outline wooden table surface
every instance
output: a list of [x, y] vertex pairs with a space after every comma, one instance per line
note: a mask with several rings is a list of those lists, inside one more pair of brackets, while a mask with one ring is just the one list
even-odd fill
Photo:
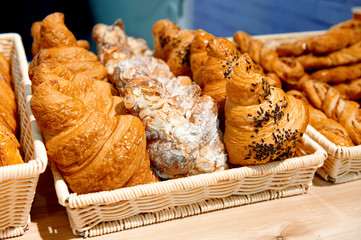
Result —
[[[284, 240], [299, 239], [305, 240], [310, 239], [315, 240], [319, 239], [356, 240], [361, 239], [361, 180], [335, 185], [324, 181], [316, 176], [307, 194], [279, 199], [226, 209], [141, 227], [91, 238], [95, 240], [136, 239], [158, 240], [165, 239], [262, 239]], [[23, 236], [12, 238], [17, 240], [52, 239], [82, 239], [73, 234], [70, 228], [65, 209], [57, 203], [51, 172], [48, 170], [40, 176], [39, 182], [31, 213], [31, 224]]]

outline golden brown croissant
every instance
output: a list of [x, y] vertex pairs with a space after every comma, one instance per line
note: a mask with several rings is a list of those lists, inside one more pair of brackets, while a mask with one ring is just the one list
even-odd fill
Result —
[[89, 43], [85, 40], [77, 41], [75, 37], [71, 31], [65, 26], [64, 21], [64, 13], [55, 12], [57, 13], [50, 14], [41, 21], [33, 23], [31, 30], [31, 34], [33, 38], [32, 51], [34, 57], [40, 50], [45, 48], [78, 46], [84, 48], [89, 49]]
[[158, 181], [150, 168], [150, 163], [146, 149], [146, 142], [144, 129], [140, 119], [129, 115], [109, 116], [95, 110], [89, 111], [82, 101], [63, 93], [59, 82], [55, 80], [42, 83], [35, 91], [31, 100], [31, 109], [40, 127], [48, 136], [45, 142], [49, 159], [55, 162], [71, 189], [79, 194], [113, 189]]
[[344, 82], [348, 80], [352, 80], [361, 77], [361, 63], [355, 63], [357, 64], [352, 64], [344, 66], [340, 66], [332, 68], [318, 70], [310, 74], [311, 78], [320, 81], [328, 83], [340, 83]]
[[354, 19], [344, 22], [340, 23], [330, 28], [326, 33], [297, 41], [292, 43], [284, 43], [277, 47], [277, 52], [281, 57], [286, 56], [298, 56], [307, 53], [323, 54], [333, 52], [339, 50], [357, 42], [361, 40], [361, 21]]
[[30, 80], [33, 78], [34, 72], [41, 63], [46, 63], [51, 69], [51, 65], [60, 64], [69, 71], [74, 74], [82, 74], [86, 78], [94, 80], [106, 80], [107, 72], [105, 66], [98, 62], [97, 57], [95, 54], [83, 48], [77, 47], [59, 47], [54, 48], [42, 49], [33, 59], [30, 63], [28, 71]]
[[346, 48], [344, 48], [326, 55], [303, 55], [296, 58], [302, 65], [306, 71], [329, 67], [339, 66], [342, 65], [356, 63], [361, 61], [361, 41], [359, 41]]
[[196, 31], [186, 29], [182, 30], [175, 24], [168, 20], [159, 20], [153, 25], [152, 32], [154, 39], [154, 51], [153, 56], [162, 59], [169, 65], [170, 69], [175, 76], [192, 76], [190, 65], [190, 46], [195, 36]]
[[286, 93], [291, 95], [298, 99], [305, 101], [308, 104], [310, 116], [310, 120], [309, 124], [317, 130], [329, 140], [335, 144], [341, 146], [347, 147], [354, 146], [354, 144], [348, 134], [346, 130], [341, 124], [336, 121], [332, 119], [327, 117], [323, 112], [313, 107], [311, 103], [310, 103], [305, 95], [301, 92], [297, 90], [291, 90]]
[[[229, 69], [227, 79], [227, 98], [225, 109], [226, 125], [224, 139], [229, 161], [234, 164], [248, 165], [253, 164], [260, 164], [279, 159], [281, 160], [295, 156], [296, 144], [305, 131], [309, 121], [309, 114], [307, 106], [304, 102], [286, 94], [279, 88], [273, 87], [266, 81], [262, 75], [254, 71], [255, 65], [249, 55], [245, 53], [238, 59], [228, 64], [227, 69]], [[227, 60], [219, 58], [218, 60], [226, 64]]]
[[201, 92], [199, 86], [193, 83], [189, 77], [183, 76], [175, 77], [165, 62], [158, 58], [137, 56], [121, 62], [115, 70], [113, 76], [120, 93], [124, 94], [125, 104], [135, 116], [139, 116], [142, 121], [146, 131], [148, 145], [147, 149], [151, 160], [158, 175], [163, 178], [176, 178], [221, 170], [227, 167], [226, 160], [227, 160], [219, 129], [217, 123], [218, 109], [210, 96], [200, 96]]
[[[234, 65], [232, 64], [237, 61], [241, 55], [234, 44], [228, 40], [224, 38], [215, 38], [210, 40], [205, 50], [207, 52], [208, 58], [205, 66], [200, 74], [200, 82], [203, 87], [202, 94], [207, 95], [212, 97], [217, 104], [220, 112], [224, 111], [223, 110], [226, 99], [226, 79], [229, 78], [229, 74], [231, 71], [230, 67]], [[254, 65], [254, 69], [252, 70], [258, 73], [263, 74], [262, 69], [258, 65]], [[277, 84], [274, 80], [268, 77], [264, 76], [265, 79], [273, 84]], [[228, 61], [225, 62], [218, 61], [220, 58]]]
[[114, 24], [110, 26], [103, 24], [96, 24], [92, 31], [92, 36], [97, 45], [98, 56], [100, 60], [106, 67], [109, 75], [111, 76], [115, 67], [123, 60], [131, 57], [136, 55], [149, 56], [153, 55], [144, 39], [138, 39], [131, 37], [127, 36], [124, 29], [124, 25], [122, 19], [117, 19]]
[[328, 117], [333, 119], [337, 121], [346, 129], [348, 134], [356, 145], [361, 144], [361, 110], [359, 104], [356, 102], [342, 99], [339, 92], [334, 88], [327, 84], [319, 81], [307, 80], [303, 85], [303, 90], [312, 104], [317, 108], [323, 111]]
[[10, 165], [23, 163], [23, 161], [20, 150], [20, 144], [17, 139], [15, 135], [6, 127], [0, 123], [0, 167]]
[[304, 75], [304, 70], [301, 64], [297, 61], [293, 59], [289, 58], [280, 58], [275, 50], [269, 48], [263, 44], [260, 40], [252, 38], [251, 36], [244, 32], [238, 30], [233, 37], [234, 40], [241, 52], [242, 53], [248, 53], [251, 57], [254, 62], [258, 64], [262, 67], [267, 71], [276, 73], [283, 81], [288, 82], [294, 82]]

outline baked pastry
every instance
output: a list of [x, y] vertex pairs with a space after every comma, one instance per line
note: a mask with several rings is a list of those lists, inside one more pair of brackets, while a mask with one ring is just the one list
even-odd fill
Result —
[[[225, 38], [214, 38], [209, 41], [205, 50], [207, 53], [208, 58], [205, 66], [201, 68], [203, 69], [199, 74], [202, 87], [203, 85], [202, 94], [205, 95], [211, 96], [218, 106], [221, 117], [226, 99], [226, 79], [229, 78], [229, 75], [232, 70], [234, 61], [237, 62], [241, 55], [234, 44]], [[252, 70], [260, 74], [264, 74], [262, 69], [257, 65], [255, 64]], [[277, 85], [279, 84], [272, 78], [263, 75], [268, 82]], [[225, 62], [218, 60], [221, 59], [228, 60]], [[192, 44], [196, 43], [194, 41]]]
[[344, 82], [348, 80], [352, 80], [361, 77], [361, 63], [357, 63], [353, 64], [331, 68], [324, 69], [318, 70], [310, 74], [311, 78], [320, 81], [328, 83], [335, 83], [335, 84]]
[[251, 36], [246, 33], [242, 31], [239, 31], [234, 34], [233, 38], [238, 47], [242, 53], [248, 53], [251, 57], [254, 62], [258, 64], [268, 72], [273, 72], [277, 74], [283, 81], [290, 83], [298, 81], [299, 78], [303, 76], [304, 70], [302, 66], [299, 62], [294, 59], [290, 58], [280, 58], [275, 50], [269, 48], [263, 44], [260, 40], [252, 38]]
[[110, 26], [103, 24], [96, 24], [92, 31], [92, 36], [97, 45], [97, 51], [100, 62], [106, 66], [109, 76], [111, 76], [115, 67], [123, 60], [135, 55], [150, 56], [152, 55], [152, 53], [144, 39], [137, 39], [126, 35], [123, 22], [121, 19], [117, 19], [114, 24]]
[[[249, 55], [246, 53], [233, 61], [228, 65], [227, 88], [227, 98], [225, 106], [226, 127], [225, 130], [224, 140], [229, 162], [241, 165], [262, 164], [270, 161], [286, 159], [295, 156], [296, 152], [296, 145], [304, 133], [309, 122], [309, 114], [307, 105], [302, 101], [284, 93], [282, 89], [271, 86], [265, 78], [254, 70], [256, 66]], [[228, 59], [217, 58], [225, 65]]]
[[0, 80], [0, 124], [1, 124], [7, 127], [13, 134], [17, 135], [18, 129], [18, 123], [17, 106], [15, 96], [15, 94], [9, 85], [3, 81]]
[[105, 66], [98, 62], [97, 57], [95, 54], [83, 48], [77, 47], [53, 47], [55, 48], [42, 49], [32, 60], [29, 65], [28, 73], [31, 80], [33, 78], [34, 72], [41, 63], [46, 63], [50, 67], [55, 64], [60, 64], [67, 69], [70, 73], [75, 74], [80, 74], [85, 75], [84, 78], [95, 80], [107, 80], [107, 72]]
[[218, 113], [216, 105], [210, 96], [200, 96], [200, 87], [192, 82], [190, 78], [185, 76], [175, 77], [165, 62], [158, 58], [137, 56], [121, 62], [114, 72], [113, 78], [119, 91], [124, 97], [126, 106], [133, 114], [141, 119], [145, 128], [148, 144], [147, 149], [155, 170], [160, 177], [165, 179], [182, 177], [221, 170], [227, 168], [225, 152], [217, 122]]
[[327, 117], [323, 112], [313, 107], [311, 103], [310, 103], [305, 95], [301, 92], [297, 90], [291, 90], [286, 93], [291, 95], [298, 99], [302, 100], [308, 104], [310, 116], [309, 124], [329, 140], [335, 144], [339, 146], [346, 147], [350, 147], [355, 145], [347, 133], [346, 129], [342, 125], [336, 121], [332, 119]]
[[202, 73], [204, 68], [205, 68], [208, 58], [208, 56], [206, 48], [210, 40], [216, 38], [213, 35], [203, 30], [198, 30], [191, 44], [190, 49], [190, 65], [192, 73], [192, 77], [193, 81], [203, 87], [202, 80]]
[[9, 62], [4, 55], [4, 54], [0, 52], [0, 81], [4, 81], [5, 82], [9, 85], [12, 85], [11, 80], [11, 73], [10, 64]]
[[360, 78], [358, 79], [357, 79], [343, 83], [338, 84], [332, 86], [341, 94], [341, 98], [348, 100], [360, 100], [361, 98], [361, 78]]
[[48, 136], [45, 143], [49, 160], [56, 164], [71, 190], [79, 194], [108, 190], [158, 181], [150, 168], [150, 163], [146, 149], [146, 139], [143, 125], [138, 118], [130, 115], [110, 116], [95, 110], [89, 111], [82, 101], [66, 94], [61, 87], [58, 80], [44, 82], [37, 87], [30, 102], [32, 111], [40, 127]]
[[167, 19], [163, 20], [159, 20], [153, 25], [152, 32], [154, 39], [154, 49], [153, 56], [159, 58], [163, 60], [167, 63], [170, 68], [171, 72], [176, 76], [192, 76], [190, 65], [190, 46], [195, 36], [196, 32], [197, 31], [185, 29], [181, 30], [178, 26]]
[[76, 46], [84, 48], [89, 50], [89, 43], [85, 40], [81, 40], [77, 41], [75, 37], [71, 31], [67, 28], [64, 22], [64, 13], [54, 12], [56, 13], [50, 14], [41, 21], [33, 23], [31, 29], [31, 35], [33, 39], [32, 48], [32, 53], [34, 57], [40, 50], [45, 48], [62, 47], [72, 47]]
[[276, 50], [280, 57], [288, 56], [299, 56], [303, 54], [309, 53], [320, 54], [324, 54], [336, 51], [346, 47], [357, 42], [361, 40], [361, 21], [354, 19], [337, 24], [330, 28], [326, 33], [316, 36], [311, 37], [306, 39], [299, 40], [291, 43], [284, 43], [278, 46]]
[[[356, 63], [361, 61], [361, 41], [359, 41], [346, 48], [343, 48], [337, 51], [324, 55], [303, 55], [296, 58], [302, 65], [306, 71], [318, 69], [323, 68], [332, 67], [349, 64]], [[361, 31], [360, 34], [361, 36]]]
[[0, 123], [0, 167], [10, 165], [19, 164], [24, 163], [21, 155], [21, 151], [20, 144], [17, 139], [15, 135], [6, 127]]
[[359, 104], [357, 102], [348, 100], [342, 100], [340, 93], [336, 89], [325, 83], [317, 81], [309, 80], [303, 84], [303, 90], [312, 104], [317, 108], [323, 111], [328, 117], [333, 119], [339, 122], [346, 130], [348, 134], [355, 144], [357, 145], [361, 144], [361, 112]]

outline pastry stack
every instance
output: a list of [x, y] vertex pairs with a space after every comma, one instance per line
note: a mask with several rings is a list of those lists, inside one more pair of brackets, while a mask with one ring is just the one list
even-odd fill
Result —
[[[281, 44], [275, 49], [279, 56], [290, 58], [298, 62], [303, 66], [305, 73], [293, 86], [293, 90], [291, 93], [308, 101], [311, 107], [311, 125], [321, 132], [332, 142], [340, 146], [352, 146], [361, 144], [361, 112], [359, 103], [361, 96], [361, 21], [353, 19], [348, 21], [337, 24], [324, 33], [305, 39]], [[328, 118], [327, 123], [318, 118], [324, 119]]]

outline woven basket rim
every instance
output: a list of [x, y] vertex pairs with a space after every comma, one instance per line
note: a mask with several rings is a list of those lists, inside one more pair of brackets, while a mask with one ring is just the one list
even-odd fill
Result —
[[[20, 178], [32, 177], [44, 172], [46, 168], [48, 160], [40, 129], [38, 126], [32, 113], [29, 105], [29, 116], [31, 121], [33, 138], [34, 136], [35, 158], [33, 159], [29, 159], [29, 161], [25, 163], [16, 165], [4, 166], [0, 167], [0, 183], [9, 180]], [[30, 102], [31, 94], [31, 88], [27, 86], [31, 86], [31, 82], [28, 76], [28, 64], [24, 48], [22, 42], [21, 36], [17, 33], [4, 33], [0, 35], [0, 40], [6, 40], [13, 41], [14, 45], [14, 50], [16, 53], [19, 60], [19, 68], [21, 72], [22, 78], [21, 84], [24, 84], [25, 88], [25, 93], [27, 98]], [[25, 103], [29, 104], [29, 102]]]
[[50, 163], [54, 178], [54, 182], [59, 202], [62, 206], [72, 208], [84, 207], [89, 205], [108, 204], [135, 199], [140, 197], [164, 194], [195, 188], [203, 187], [225, 181], [237, 180], [246, 177], [276, 173], [281, 170], [283, 171], [295, 169], [301, 167], [315, 166], [320, 167], [328, 156], [326, 151], [322, 148], [311, 138], [306, 133], [303, 137], [304, 142], [313, 148], [314, 152], [309, 155], [291, 158], [285, 160], [272, 162], [265, 164], [249, 166], [245, 166], [231, 169], [181, 178], [177, 179], [172, 179], [155, 183], [141, 185], [117, 189], [109, 191], [103, 191], [94, 193], [82, 194], [78, 195], [70, 192], [66, 182], [55, 165]]

